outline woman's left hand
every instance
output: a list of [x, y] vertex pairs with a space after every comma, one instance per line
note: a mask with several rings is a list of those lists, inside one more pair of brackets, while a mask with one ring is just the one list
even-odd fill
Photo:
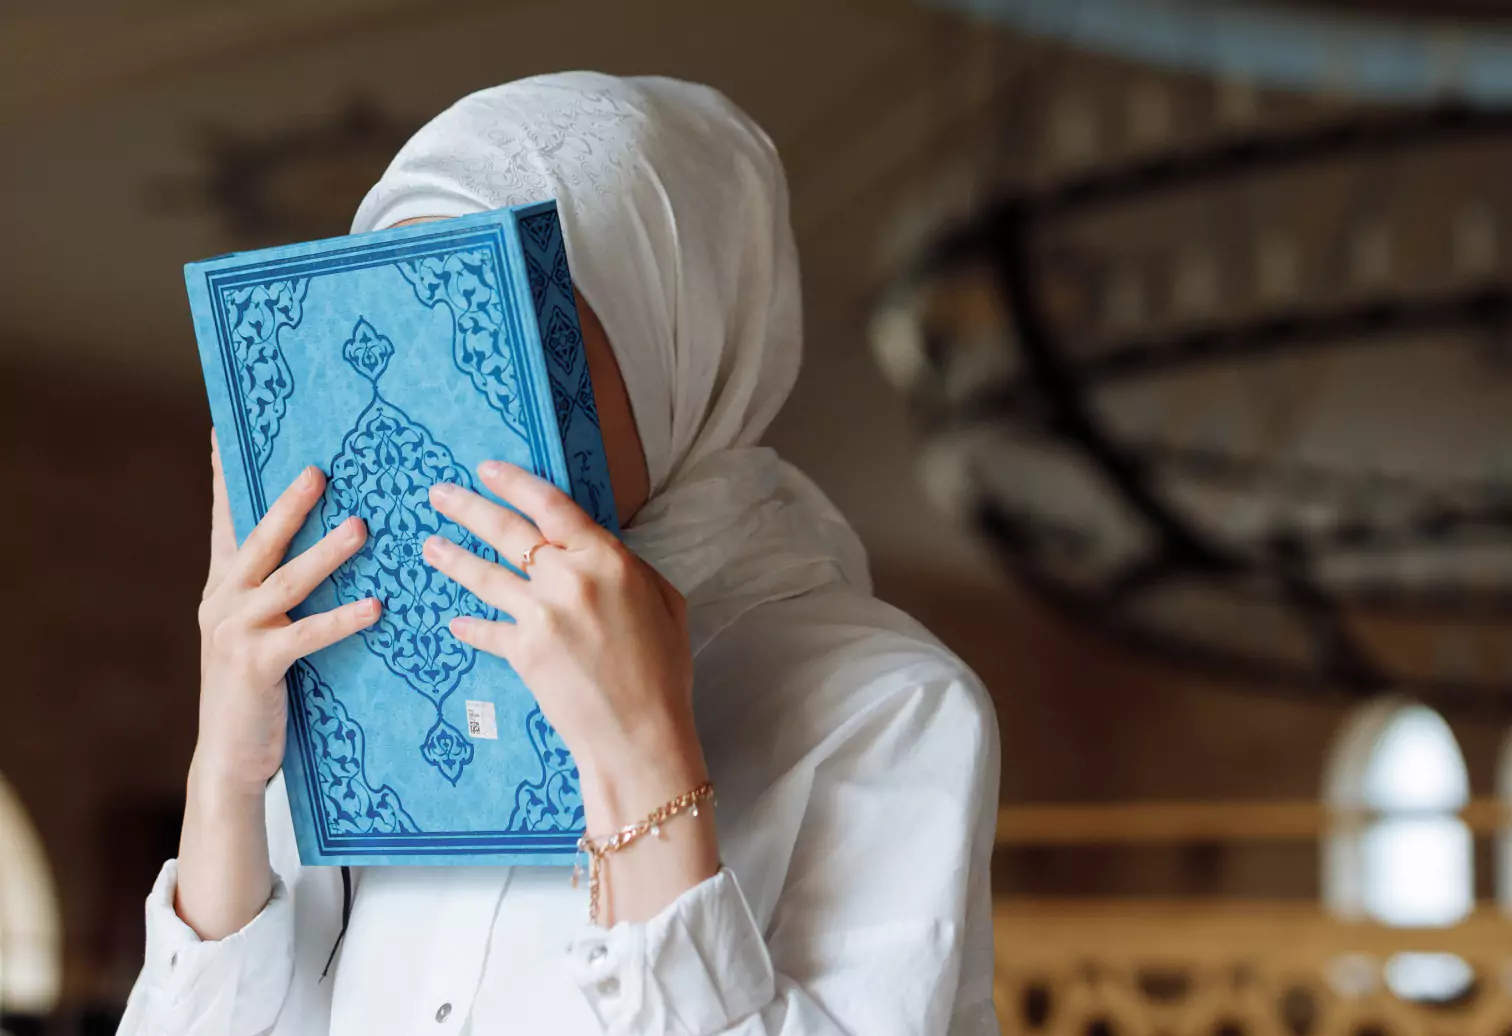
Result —
[[[424, 545], [424, 558], [435, 568], [514, 619], [514, 623], [464, 617], [453, 620], [450, 629], [459, 640], [507, 660], [528, 687], [578, 763], [589, 832], [608, 831], [636, 821], [661, 804], [705, 782], [708, 773], [692, 721], [692, 666], [684, 598], [658, 572], [635, 556], [552, 484], [508, 463], [486, 462], [477, 469], [486, 487], [536, 522], [462, 487], [439, 483], [429, 494], [433, 507], [492, 546], [514, 569], [483, 559], [443, 537], [433, 536]], [[537, 546], [526, 578], [518, 573], [528, 551]]]

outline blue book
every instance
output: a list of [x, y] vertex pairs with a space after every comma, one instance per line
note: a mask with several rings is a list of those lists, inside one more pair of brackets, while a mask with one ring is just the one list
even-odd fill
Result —
[[352, 513], [364, 518], [370, 535], [363, 549], [315, 591], [295, 616], [375, 595], [384, 607], [374, 627], [299, 662], [288, 674], [289, 722], [284, 771], [301, 857], [305, 865], [563, 863], [571, 860], [584, 822], [577, 773], [569, 753], [511, 667], [454, 639], [446, 625], [457, 614], [497, 619], [500, 614], [425, 563], [419, 549], [436, 532], [493, 561], [494, 550], [429, 507], [428, 489], [443, 480], [478, 489], [475, 466], [486, 458], [510, 461], [553, 481], [609, 531], [619, 532], [556, 207], [548, 202], [438, 222], [224, 256], [185, 266], [186, 284], [239, 543], [304, 467], [314, 463], [329, 475], [326, 493], [291, 546], [292, 557]]

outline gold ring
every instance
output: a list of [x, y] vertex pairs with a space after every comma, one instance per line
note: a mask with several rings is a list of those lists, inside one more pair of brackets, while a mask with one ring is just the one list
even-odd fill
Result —
[[536, 552], [543, 547], [549, 545], [548, 541], [543, 540], [533, 545], [523, 553], [520, 568], [520, 572], [527, 573], [529, 568], [534, 562]]

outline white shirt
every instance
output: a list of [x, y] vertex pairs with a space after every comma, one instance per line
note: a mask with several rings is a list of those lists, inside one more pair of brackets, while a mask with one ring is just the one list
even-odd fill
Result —
[[176, 864], [167, 862], [147, 902], [147, 956], [119, 1032], [125, 1036], [504, 1036], [508, 1034], [813, 1034], [981, 1036], [998, 1032], [992, 1006], [992, 945], [988, 871], [996, 809], [998, 742], [991, 704], [975, 677], [911, 619], [860, 592], [837, 586], [750, 610], [697, 656], [694, 711], [718, 796], [717, 825], [724, 868], [644, 923], [589, 926], [585, 888], [572, 889], [567, 868], [355, 868], [351, 928], [326, 980], [319, 976], [340, 928], [340, 870], [299, 865], [282, 780], [269, 787], [268, 818], [275, 887], [269, 903], [243, 930], [217, 942], [202, 942], [173, 912]]

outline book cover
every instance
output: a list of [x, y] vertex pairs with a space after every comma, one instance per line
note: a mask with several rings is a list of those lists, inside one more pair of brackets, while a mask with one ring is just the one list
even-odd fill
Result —
[[302, 862], [327, 865], [561, 863], [571, 860], [583, 821], [576, 770], [569, 754], [509, 665], [452, 638], [446, 624], [459, 613], [495, 619], [499, 613], [423, 562], [421, 544], [436, 532], [495, 562], [494, 550], [429, 507], [428, 489], [443, 480], [480, 490], [474, 468], [486, 458], [513, 462], [555, 482], [602, 525], [619, 534], [556, 205], [547, 202], [448, 220], [225, 256], [186, 265], [186, 282], [238, 543], [305, 466], [314, 463], [329, 476], [325, 494], [290, 547], [292, 557], [354, 512], [367, 522], [368, 542], [295, 612], [295, 617], [373, 595], [383, 602], [382, 618], [372, 628], [301, 661], [288, 673], [289, 725], [284, 770]]

